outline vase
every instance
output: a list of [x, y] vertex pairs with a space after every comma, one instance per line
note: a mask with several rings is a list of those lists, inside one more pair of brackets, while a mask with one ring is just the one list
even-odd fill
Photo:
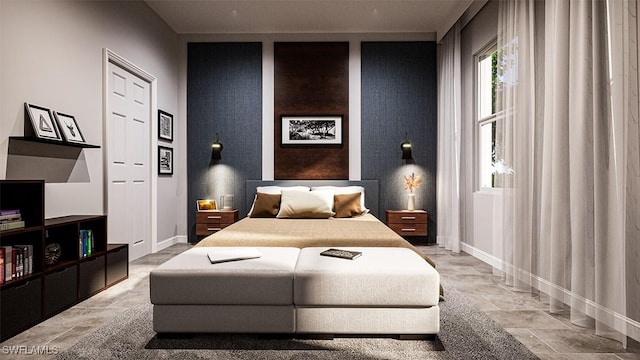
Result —
[[411, 211], [415, 210], [415, 195], [414, 193], [410, 193], [409, 195], [408, 193], [408, 201], [407, 210]]

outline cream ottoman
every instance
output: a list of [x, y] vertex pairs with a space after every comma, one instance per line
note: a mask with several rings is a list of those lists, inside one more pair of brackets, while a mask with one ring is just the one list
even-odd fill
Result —
[[296, 332], [302, 334], [374, 334], [423, 335], [439, 333], [439, 273], [420, 256], [411, 250], [403, 248], [345, 247], [339, 248], [363, 252], [361, 257], [351, 260], [323, 256], [319, 255], [326, 247], [302, 248], [294, 272], [294, 287], [293, 294], [296, 311]]
[[204, 247], [190, 249], [159, 266], [150, 273], [150, 297], [153, 304], [153, 330], [160, 333], [210, 332], [241, 333], [295, 333], [295, 313], [293, 305], [293, 273], [300, 250], [296, 248], [274, 247], [261, 247], [255, 248], [263, 255], [259, 258], [214, 264], [210, 263], [206, 252], [217, 249], [228, 250], [233, 248], [221, 248]]

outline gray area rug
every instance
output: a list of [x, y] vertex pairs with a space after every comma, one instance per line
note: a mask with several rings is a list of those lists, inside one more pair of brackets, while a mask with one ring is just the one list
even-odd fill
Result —
[[158, 338], [152, 327], [152, 304], [145, 303], [128, 310], [103, 327], [81, 340], [71, 348], [58, 355], [57, 359], [245, 359], [363, 359], [371, 360], [388, 359], [406, 360], [411, 359], [538, 359], [528, 349], [486, 315], [471, 305], [467, 299], [451, 285], [443, 284], [447, 290], [446, 300], [441, 302], [441, 331], [434, 340], [399, 340], [391, 338], [361, 338], [347, 337], [330, 340], [312, 340], [283, 338], [255, 335], [226, 335], [204, 334], [174, 338]]

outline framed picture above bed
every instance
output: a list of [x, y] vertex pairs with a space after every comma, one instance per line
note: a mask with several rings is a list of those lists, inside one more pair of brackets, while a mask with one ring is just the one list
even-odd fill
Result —
[[282, 135], [281, 145], [342, 145], [342, 115], [305, 116], [281, 115]]

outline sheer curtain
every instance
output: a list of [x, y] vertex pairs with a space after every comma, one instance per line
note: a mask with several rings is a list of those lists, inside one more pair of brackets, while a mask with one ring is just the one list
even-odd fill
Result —
[[[570, 308], [572, 323], [595, 328], [597, 334], [615, 338], [626, 344], [626, 325], [620, 320], [626, 317], [627, 305], [626, 301], [625, 252], [627, 242], [638, 242], [638, 181], [637, 84], [612, 82], [609, 63], [630, 54], [609, 56], [630, 46], [634, 41], [618, 39], [624, 32], [620, 29], [609, 31], [607, 15], [622, 13], [607, 7], [606, 1], [596, 0], [573, 1], [548, 0], [543, 3], [532, 0], [500, 1], [498, 39], [500, 66], [500, 96], [506, 116], [504, 122], [498, 125], [498, 156], [515, 171], [504, 180], [504, 218], [501, 225], [504, 236], [504, 272], [507, 283], [518, 288], [539, 290], [549, 300], [551, 312]], [[627, 106], [635, 101], [635, 113], [612, 108], [612, 102]], [[637, 71], [637, 47], [636, 60], [623, 71]], [[609, 52], [609, 36], [617, 49]], [[635, 129], [635, 146], [629, 131]], [[628, 216], [636, 216], [630, 226]]]
[[461, 116], [461, 78], [460, 25], [456, 24], [442, 40], [439, 46], [438, 58], [438, 164], [436, 177], [437, 207], [437, 243], [445, 248], [454, 252], [460, 252], [460, 151], [459, 135]]

